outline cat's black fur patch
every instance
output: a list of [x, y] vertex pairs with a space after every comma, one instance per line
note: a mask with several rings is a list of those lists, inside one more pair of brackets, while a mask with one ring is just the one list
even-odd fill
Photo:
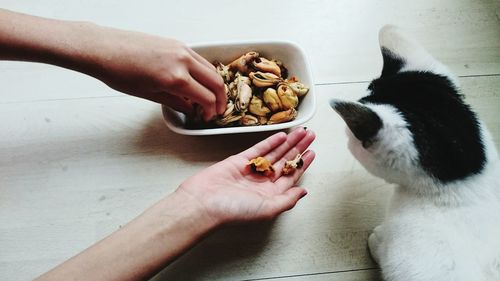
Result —
[[388, 49], [382, 46], [381, 50], [383, 59], [383, 68], [382, 70], [381, 77], [392, 75], [396, 74], [404, 65], [404, 61], [403, 59], [399, 57]]
[[419, 154], [419, 160], [421, 165], [429, 174], [443, 182], [448, 182], [464, 178], [477, 173], [481, 171], [486, 161], [484, 146], [481, 140], [478, 119], [468, 105], [464, 103], [463, 98], [448, 78], [428, 72], [419, 72], [413, 71], [383, 76], [372, 81], [369, 87], [372, 94], [361, 99], [360, 103], [391, 104], [399, 110], [409, 125], [409, 129], [413, 134], [414, 142]]

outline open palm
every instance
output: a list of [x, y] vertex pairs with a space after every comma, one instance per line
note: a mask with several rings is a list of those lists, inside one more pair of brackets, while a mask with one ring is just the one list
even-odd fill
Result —
[[[223, 223], [269, 219], [293, 207], [300, 198], [308, 193], [304, 189], [295, 185], [301, 176], [315, 158], [314, 152], [308, 151], [303, 156], [304, 165], [294, 173], [290, 175], [282, 175], [281, 171], [286, 161], [294, 158], [297, 154], [305, 151], [313, 141], [315, 137], [313, 132], [299, 128], [288, 134], [278, 133], [266, 139], [241, 153], [232, 156], [207, 168], [186, 180], [179, 188], [177, 192], [185, 192], [194, 197], [200, 202], [211, 217]], [[275, 171], [273, 176], [268, 177], [252, 172], [248, 164], [249, 160], [262, 155], [273, 164]]]

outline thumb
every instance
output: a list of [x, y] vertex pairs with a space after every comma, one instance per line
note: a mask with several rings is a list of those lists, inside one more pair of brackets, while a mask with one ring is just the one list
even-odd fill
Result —
[[304, 188], [298, 187], [292, 187], [283, 193], [275, 196], [271, 199], [272, 211], [273, 216], [276, 216], [284, 212], [293, 208], [299, 200], [307, 194], [307, 192]]

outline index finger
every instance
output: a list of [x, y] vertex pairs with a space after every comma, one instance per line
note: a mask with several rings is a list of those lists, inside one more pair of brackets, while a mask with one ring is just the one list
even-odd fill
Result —
[[227, 100], [227, 96], [225, 92], [224, 82], [221, 76], [217, 72], [210, 69], [205, 66], [198, 61], [194, 60], [190, 66], [189, 71], [191, 76], [197, 81], [214, 94], [216, 98], [215, 104], [216, 110], [218, 114], [222, 114], [226, 108]]
[[274, 149], [287, 140], [287, 134], [283, 132], [279, 132], [271, 136], [242, 152], [238, 155], [242, 156], [248, 160], [264, 155], [265, 155]]
[[208, 67], [212, 70], [215, 71], [216, 69], [217, 68], [208, 61], [200, 55], [190, 48], [188, 48], [190, 54], [198, 61]]

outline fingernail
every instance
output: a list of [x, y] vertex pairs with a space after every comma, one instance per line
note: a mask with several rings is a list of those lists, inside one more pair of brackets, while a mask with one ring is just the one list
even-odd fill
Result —
[[301, 199], [309, 193], [306, 192], [302, 194], [299, 199]]

